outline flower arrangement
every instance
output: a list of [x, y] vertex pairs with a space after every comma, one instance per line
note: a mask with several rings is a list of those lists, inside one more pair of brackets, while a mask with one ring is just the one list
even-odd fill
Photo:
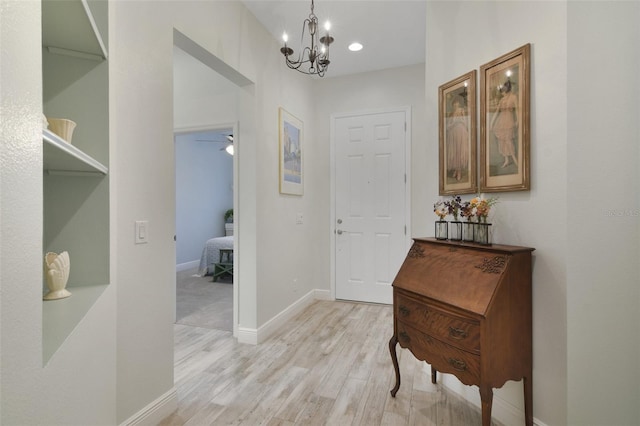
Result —
[[451, 200], [444, 202], [445, 208], [447, 209], [448, 213], [452, 215], [454, 217], [454, 221], [458, 221], [458, 217], [460, 213], [462, 204], [461, 197], [457, 195], [453, 195]]
[[471, 221], [475, 213], [474, 212], [474, 206], [472, 205], [470, 201], [465, 201], [461, 206], [461, 213], [460, 213], [462, 217], [466, 218], [467, 221]]
[[[445, 201], [442, 198], [434, 204], [434, 211], [440, 220], [435, 222], [435, 238], [441, 240], [461, 241], [474, 242], [480, 244], [487, 245], [491, 245], [491, 224], [487, 224], [487, 218], [493, 206], [498, 203], [498, 198], [485, 198], [481, 196], [475, 197], [469, 201], [463, 202], [460, 196], [456, 195]], [[450, 222], [445, 221], [446, 216], [452, 215], [454, 220]], [[459, 216], [466, 218], [465, 223], [458, 220]], [[473, 221], [473, 217], [478, 217], [477, 222]]]
[[441, 199], [435, 203], [434, 206], [434, 211], [437, 216], [438, 216], [440, 221], [443, 221], [445, 217], [449, 214], [448, 207], [447, 207], [445, 202]]
[[487, 217], [489, 214], [492, 206], [498, 203], [498, 198], [488, 198], [488, 199], [476, 197], [470, 201], [470, 204], [475, 211], [475, 215], [479, 218], [479, 221], [486, 222]]

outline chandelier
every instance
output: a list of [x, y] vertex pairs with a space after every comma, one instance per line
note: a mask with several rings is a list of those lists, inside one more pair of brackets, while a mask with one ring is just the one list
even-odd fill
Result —
[[326, 34], [318, 39], [318, 20], [314, 12], [314, 1], [311, 1], [311, 12], [302, 25], [301, 46], [304, 46], [305, 36], [305, 26], [308, 30], [310, 41], [310, 46], [303, 47], [296, 60], [291, 58], [294, 53], [293, 49], [287, 46], [288, 36], [285, 32], [283, 35], [284, 46], [279, 50], [285, 57], [286, 64], [290, 68], [309, 75], [316, 75], [323, 77], [330, 63], [329, 56], [329, 46], [335, 39], [329, 35], [330, 23], [327, 21], [325, 25]]

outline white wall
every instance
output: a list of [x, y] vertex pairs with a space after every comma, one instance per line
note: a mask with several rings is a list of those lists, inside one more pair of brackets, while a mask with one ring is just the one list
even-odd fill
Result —
[[238, 86], [219, 74], [209, 66], [178, 47], [174, 47], [173, 60], [173, 104], [174, 108], [173, 125], [176, 130], [186, 129], [188, 130], [218, 128], [222, 125], [234, 124], [237, 120], [238, 98]]
[[[326, 176], [317, 158], [322, 149], [318, 147], [312, 104], [311, 78], [285, 67], [283, 57], [272, 54], [278, 43], [272, 39], [269, 54], [264, 58], [267, 64], [282, 71], [275, 79], [267, 73], [260, 73], [256, 86], [262, 88], [262, 92], [258, 97], [265, 112], [260, 118], [261, 131], [256, 137], [256, 170], [258, 211], [256, 215], [257, 231], [257, 266], [260, 278], [257, 287], [257, 297], [260, 302], [257, 306], [257, 325], [262, 325], [300, 298], [318, 288], [327, 288], [316, 271], [319, 267], [317, 253], [321, 248], [326, 229], [325, 224], [319, 218], [320, 188]], [[304, 196], [279, 194], [279, 135], [278, 130], [279, 106], [301, 120], [303, 124], [303, 154]], [[297, 213], [302, 213], [304, 224], [296, 224]], [[238, 227], [245, 227], [242, 220]]]
[[2, 0], [0, 4], [0, 65], [1, 136], [0, 151], [0, 251], [0, 357], [1, 397], [0, 424], [115, 424], [115, 377], [115, 289], [112, 283], [47, 364], [43, 366], [42, 334], [43, 194], [42, 163], [42, 93], [41, 4], [36, 1], [19, 2]]
[[[535, 247], [533, 295], [534, 357], [533, 361], [534, 417], [545, 424], [632, 424], [638, 420], [639, 299], [637, 260], [640, 256], [638, 230], [638, 123], [637, 86], [628, 84], [638, 75], [638, 31], [634, 23], [638, 15], [638, 2], [518, 2], [429, 2], [427, 12], [427, 54], [426, 91], [430, 140], [437, 141], [437, 87], [441, 84], [526, 43], [532, 43], [531, 128], [531, 192], [501, 193], [494, 220], [497, 242]], [[523, 410], [521, 383], [510, 383], [495, 393], [494, 414], [498, 419], [517, 419]], [[425, 176], [431, 201], [437, 197], [436, 174]], [[477, 402], [475, 389], [458, 386], [452, 379], [446, 383]], [[436, 168], [437, 143], [432, 144], [427, 161]], [[607, 217], [609, 209], [632, 213], [618, 218]]]
[[[438, 86], [527, 43], [531, 43], [531, 191], [499, 193], [500, 202], [494, 210], [494, 242], [534, 247], [533, 294], [533, 377], [534, 417], [548, 424], [566, 424], [566, 356], [566, 241], [567, 177], [567, 120], [566, 105], [567, 65], [566, 2], [429, 2], [427, 6], [427, 53], [426, 90], [428, 138], [428, 148], [423, 177], [420, 181], [428, 188], [425, 195], [432, 204], [438, 197], [438, 105]], [[522, 383], [509, 382], [503, 388], [494, 392], [494, 417], [507, 419], [524, 411]], [[448, 385], [479, 403], [476, 389], [457, 385], [453, 379], [446, 377]]]
[[[295, 227], [295, 211], [312, 212], [315, 180], [313, 149], [307, 152], [305, 197], [283, 197], [278, 192], [278, 107], [283, 106], [304, 121], [308, 146], [314, 146], [309, 79], [287, 69], [277, 54], [277, 44], [240, 2], [175, 1], [171, 2], [112, 2], [113, 24], [117, 29], [111, 40], [111, 85], [115, 102], [112, 118], [115, 122], [113, 162], [116, 168], [118, 219], [115, 228], [118, 241], [118, 421], [126, 420], [139, 409], [169, 391], [173, 385], [172, 313], [176, 295], [172, 291], [175, 279], [174, 210], [172, 70], [173, 28], [177, 29], [254, 83], [238, 89], [237, 98], [239, 191], [239, 222], [238, 247], [240, 252], [239, 323], [241, 330], [255, 331], [263, 323], [298, 299], [281, 274], [273, 274], [267, 267], [298, 255], [300, 241], [313, 241], [320, 230], [309, 220], [306, 226]], [[313, 258], [302, 261], [294, 264], [289, 273], [299, 276], [300, 296], [316, 287], [312, 273]], [[149, 244], [134, 246], [131, 233], [133, 221], [149, 220]], [[271, 227], [280, 229], [275, 239], [264, 238]], [[131, 158], [144, 158], [153, 152], [153, 161], [132, 163]]]
[[567, 210], [563, 212], [567, 219], [567, 342], [568, 424], [596, 424], [625, 425], [638, 424], [640, 417], [640, 240], [640, 105], [640, 86], [634, 83], [640, 74], [640, 31], [637, 22], [640, 17], [640, 2], [570, 2], [568, 6], [568, 77], [567, 82], [568, 113]]

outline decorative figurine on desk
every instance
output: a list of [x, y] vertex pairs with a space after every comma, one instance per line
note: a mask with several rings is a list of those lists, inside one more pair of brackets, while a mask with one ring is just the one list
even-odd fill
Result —
[[71, 296], [71, 293], [65, 288], [69, 277], [70, 267], [70, 261], [68, 253], [65, 251], [59, 254], [48, 252], [45, 256], [45, 274], [47, 285], [49, 292], [42, 298], [45, 300], [53, 300], [65, 298]]

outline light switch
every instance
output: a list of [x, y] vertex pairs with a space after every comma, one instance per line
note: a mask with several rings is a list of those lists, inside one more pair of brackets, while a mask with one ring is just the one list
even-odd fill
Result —
[[148, 221], [135, 221], [135, 244], [143, 244], [148, 243]]

